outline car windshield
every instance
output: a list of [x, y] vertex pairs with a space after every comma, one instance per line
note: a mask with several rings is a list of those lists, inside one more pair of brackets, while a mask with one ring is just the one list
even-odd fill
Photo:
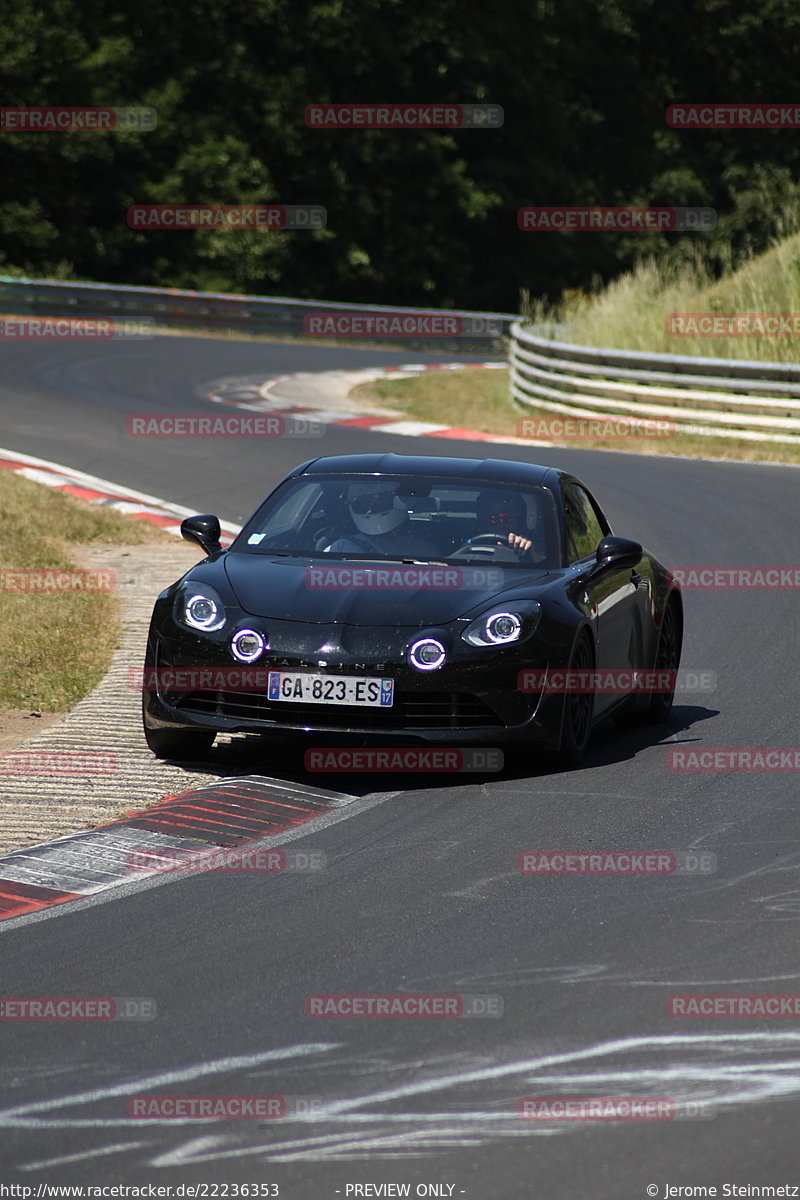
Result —
[[546, 489], [472, 480], [421, 476], [336, 474], [332, 475], [302, 475], [284, 483], [251, 518], [233, 544], [233, 551], [257, 554], [386, 560], [490, 562], [548, 569], [560, 566], [557, 518], [552, 494]]

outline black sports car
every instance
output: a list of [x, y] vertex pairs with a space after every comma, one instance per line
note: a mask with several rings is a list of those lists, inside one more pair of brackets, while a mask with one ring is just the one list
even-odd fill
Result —
[[227, 550], [220, 547], [220, 521], [209, 515], [186, 518], [182, 536], [204, 548], [208, 556], [157, 598], [149, 631], [143, 688], [145, 738], [157, 757], [198, 759], [211, 747], [217, 732], [341, 734], [453, 744], [495, 745], [515, 741], [559, 751], [568, 762], [582, 758], [594, 723], [607, 716], [637, 713], [649, 720], [668, 719], [682, 641], [683, 613], [680, 592], [667, 569], [638, 543], [614, 536], [599, 505], [582, 482], [562, 470], [513, 461], [365, 454], [314, 459], [297, 467], [268, 495]]

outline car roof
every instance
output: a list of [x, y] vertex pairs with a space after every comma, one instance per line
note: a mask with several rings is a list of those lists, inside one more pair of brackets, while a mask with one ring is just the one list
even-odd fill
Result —
[[[445, 457], [438, 456], [405, 455], [390, 453], [373, 453], [321, 457], [303, 464], [296, 472], [305, 474], [330, 473], [365, 474], [400, 474], [483, 479], [489, 481], [545, 486], [554, 483], [555, 477], [564, 473], [553, 467], [510, 460]], [[545, 483], [548, 473], [552, 477]]]

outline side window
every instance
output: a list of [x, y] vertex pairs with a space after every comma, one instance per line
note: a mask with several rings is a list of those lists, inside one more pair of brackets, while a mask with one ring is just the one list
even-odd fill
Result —
[[574, 483], [566, 482], [564, 486], [564, 501], [568, 563], [572, 563], [593, 555], [604, 533], [589, 497], [583, 488]]

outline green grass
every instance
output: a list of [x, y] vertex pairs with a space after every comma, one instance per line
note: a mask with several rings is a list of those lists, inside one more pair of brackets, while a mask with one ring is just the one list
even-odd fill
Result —
[[[113, 592], [65, 592], [48, 594], [4, 591], [0, 594], [0, 707], [27, 708], [43, 712], [60, 712], [70, 707], [89, 692], [105, 675], [119, 635], [119, 604]], [[79, 570], [72, 548], [93, 543], [136, 544], [173, 538], [155, 526], [106, 508], [92, 506], [5, 468], [0, 470], [0, 561], [2, 572], [32, 569]]]

